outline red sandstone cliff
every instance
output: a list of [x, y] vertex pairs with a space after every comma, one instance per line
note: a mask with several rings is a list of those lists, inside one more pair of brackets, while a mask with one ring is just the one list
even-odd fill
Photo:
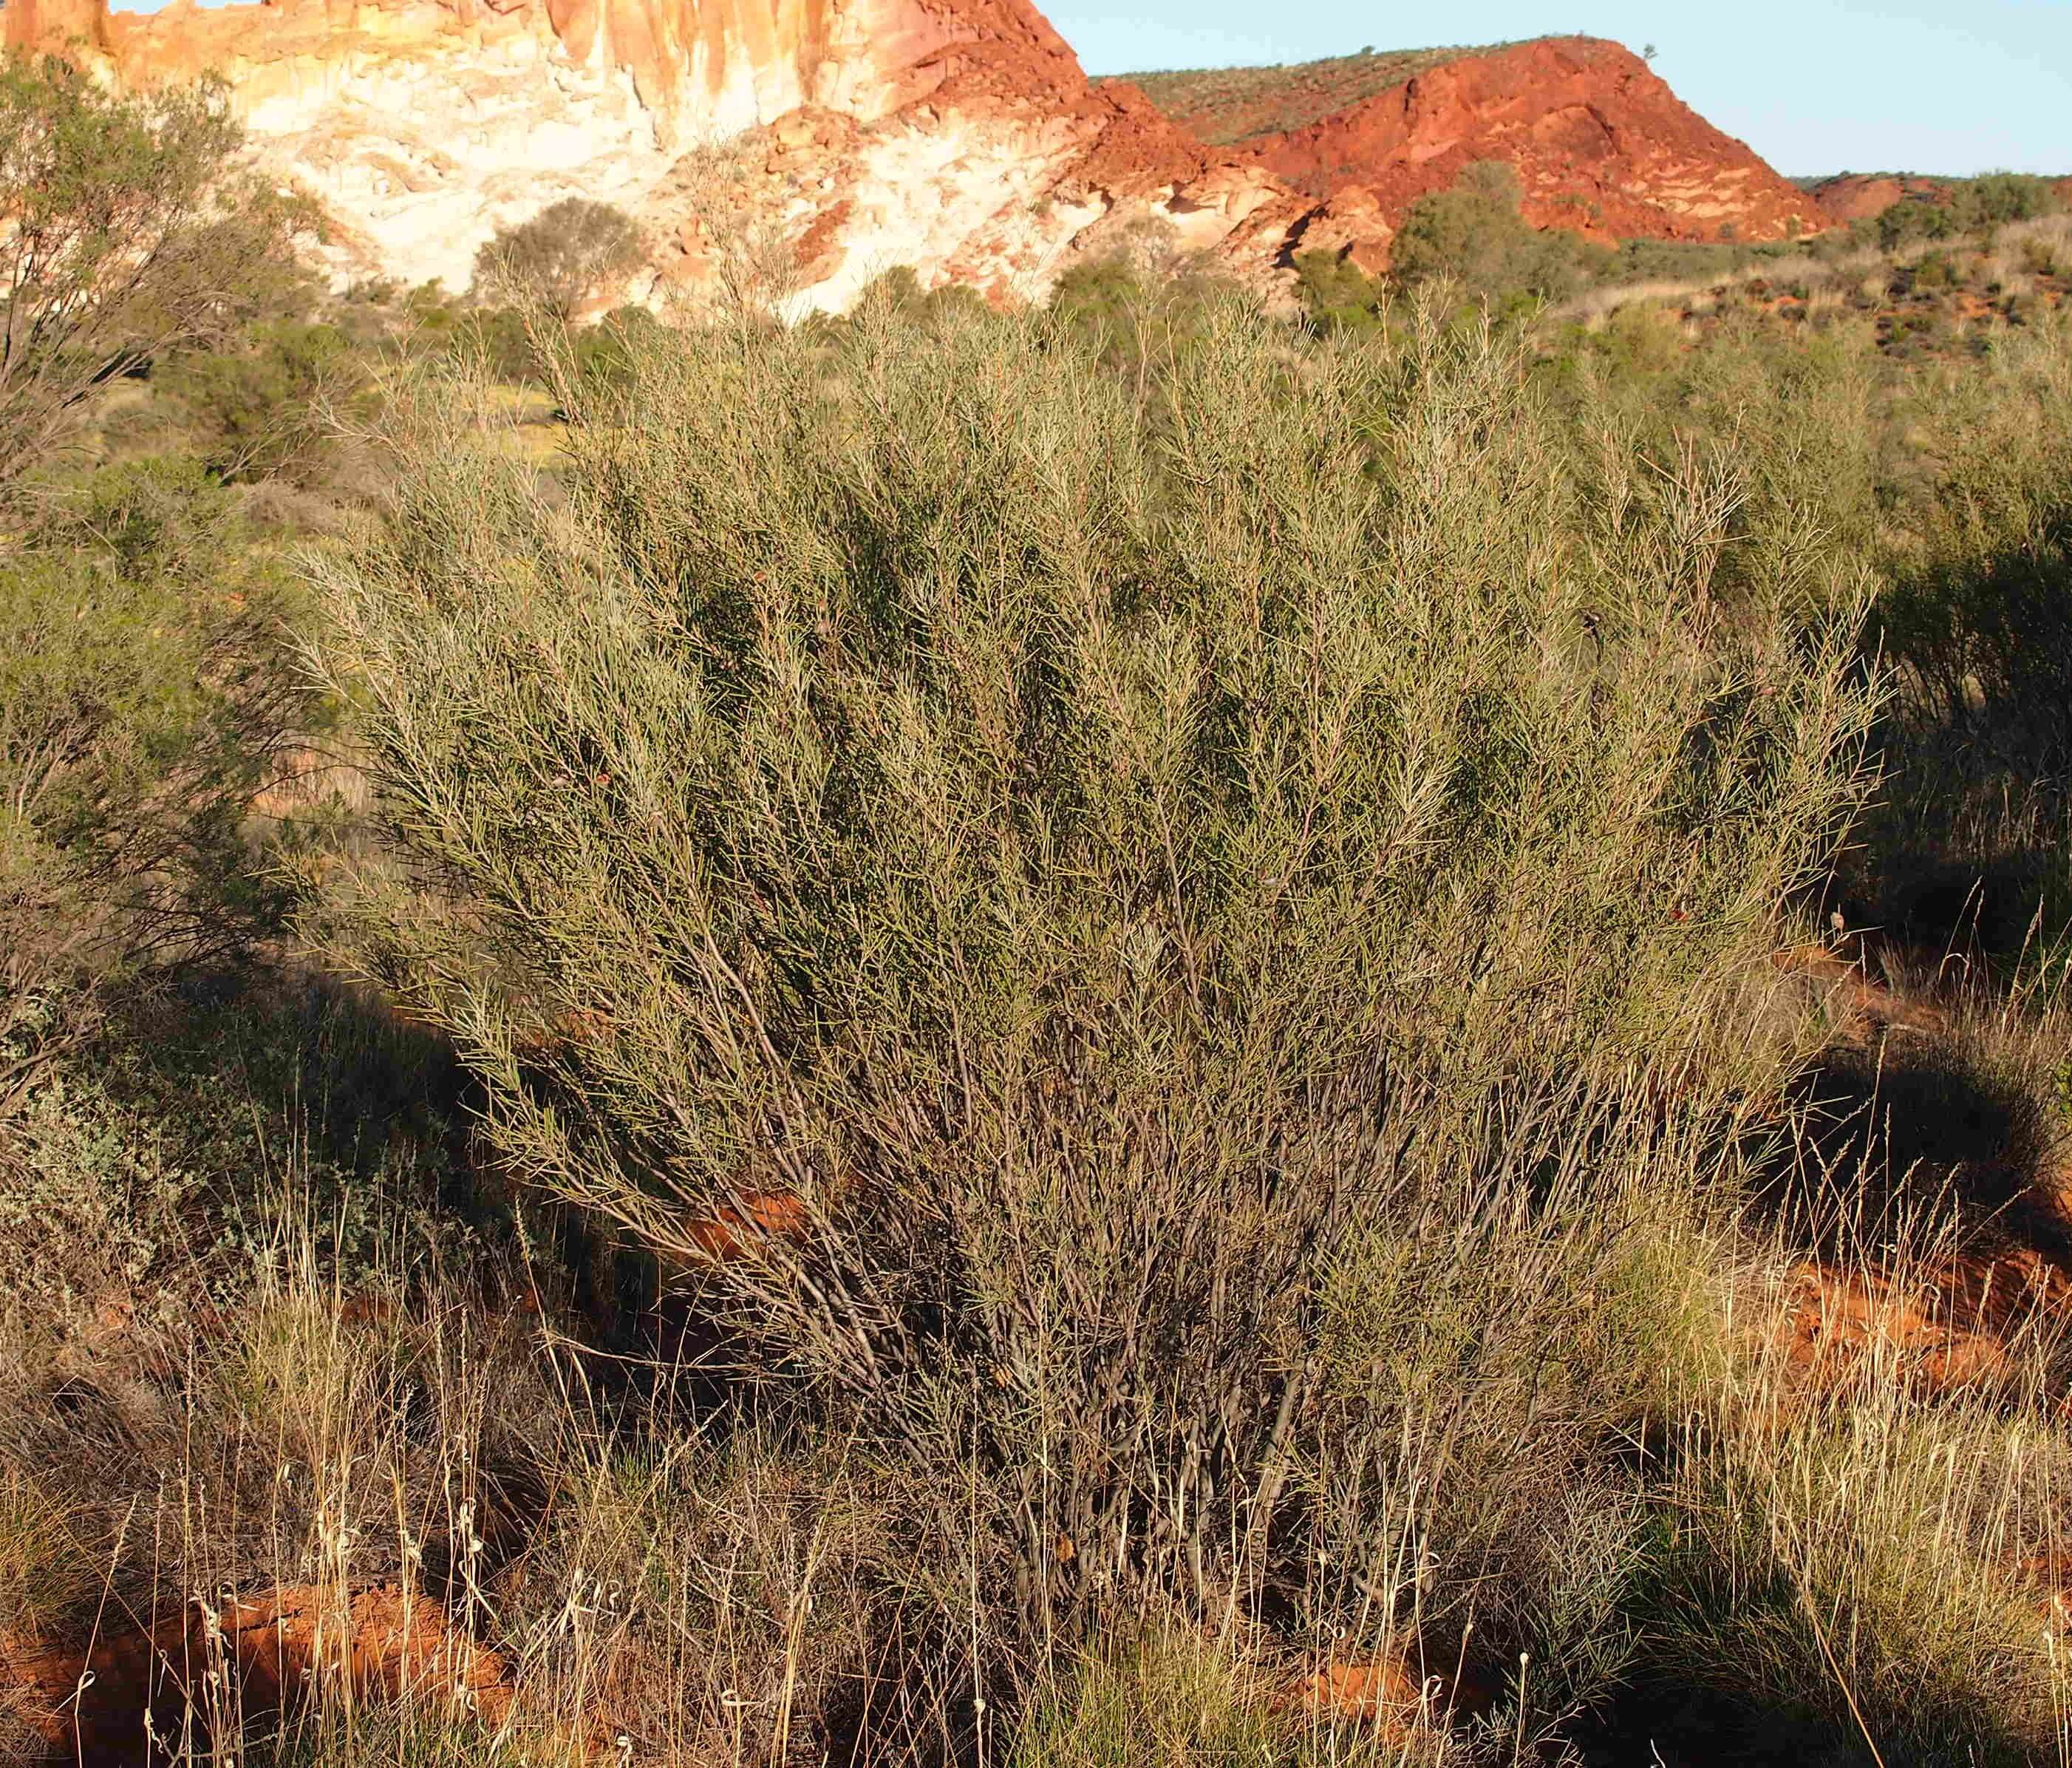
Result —
[[1536, 226], [1569, 228], [1599, 239], [1774, 240], [1819, 227], [1819, 207], [1740, 142], [1727, 137], [1684, 105], [1640, 58], [1610, 41], [1576, 37], [1545, 39], [1431, 61], [1401, 81], [1283, 133], [1256, 134], [1234, 145], [1318, 201], [1363, 187], [1390, 222], [1398, 222], [1419, 196], [1449, 187], [1471, 162], [1494, 159], [1515, 167], [1525, 191], [1524, 216]]

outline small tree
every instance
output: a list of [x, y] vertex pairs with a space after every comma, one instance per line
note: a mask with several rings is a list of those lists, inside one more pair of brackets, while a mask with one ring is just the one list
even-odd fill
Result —
[[179, 354], [157, 376], [185, 408], [207, 466], [225, 482], [278, 477], [306, 484], [321, 475], [341, 429], [337, 413], [364, 392], [368, 364], [339, 326], [282, 320], [254, 327], [230, 348]]
[[564, 322], [604, 286], [632, 273], [643, 256], [643, 238], [635, 221], [610, 204], [571, 197], [556, 203], [524, 224], [501, 230], [478, 252], [475, 268], [475, 287], [512, 298], [540, 302]]
[[109, 93], [64, 61], [0, 56], [0, 495], [64, 438], [97, 389], [175, 346], [211, 343], [282, 300], [300, 281], [294, 247], [314, 220], [308, 206], [232, 169], [244, 137], [218, 82], [134, 98]]
[[1426, 195], [1413, 204], [1392, 246], [1392, 274], [1407, 286], [1449, 280], [1462, 285], [1469, 294], [1503, 303], [1524, 297], [1558, 301], [1591, 282], [1610, 261], [1609, 255], [1567, 229], [1536, 229], [1522, 217], [1523, 189], [1515, 169], [1502, 162], [1482, 161], [1466, 165], [1452, 188]]

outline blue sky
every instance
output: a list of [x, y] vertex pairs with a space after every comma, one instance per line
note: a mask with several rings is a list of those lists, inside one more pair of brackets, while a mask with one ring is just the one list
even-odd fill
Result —
[[1454, 0], [1440, 6], [1357, 6], [1339, 0], [1276, 5], [1256, 0], [1127, 0], [1127, 10], [1112, 10], [1094, 0], [1050, 0], [1043, 8], [1092, 72], [1281, 62], [1376, 48], [1486, 43], [1577, 31], [1659, 51], [1655, 67], [1686, 102], [1789, 175], [1855, 169], [1967, 173], [1995, 168], [2072, 173], [2072, 0], [1920, 0], [1876, 6], [1854, 0], [1717, 0], [1696, 6], [1671, 0]]

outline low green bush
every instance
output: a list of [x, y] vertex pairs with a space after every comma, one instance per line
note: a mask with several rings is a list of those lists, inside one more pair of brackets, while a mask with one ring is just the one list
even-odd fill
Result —
[[1314, 251], [1298, 255], [1294, 261], [1297, 293], [1308, 326], [1323, 335], [1363, 334], [1383, 325], [1388, 286], [1385, 278], [1371, 275], [1350, 260], [1327, 253]]
[[1408, 287], [1443, 282], [1459, 284], [1470, 296], [1487, 298], [1502, 306], [1565, 298], [1601, 279], [1610, 266], [1612, 255], [1567, 228], [1536, 229], [1519, 212], [1523, 192], [1515, 171], [1503, 162], [1485, 162], [1468, 167], [1452, 188], [1421, 198], [1412, 208], [1392, 245], [1391, 274]]
[[332, 324], [281, 321], [253, 328], [228, 349], [175, 356], [154, 376], [186, 410], [191, 443], [212, 472], [225, 483], [275, 478], [306, 485], [321, 483], [331, 470], [331, 452], [366, 390], [367, 360], [354, 351], [346, 331]]
[[234, 498], [195, 461], [167, 457], [101, 469], [48, 512], [27, 541], [0, 557], [0, 944], [7, 1004], [0, 1032], [28, 1038], [0, 1063], [0, 1109], [10, 1101], [9, 1079], [27, 1075], [44, 1038], [57, 1027], [54, 996], [106, 968], [162, 958], [211, 960], [278, 927], [286, 892], [256, 861], [245, 825], [250, 806], [298, 734], [314, 727], [315, 713], [290, 649], [289, 615], [297, 599], [283, 573], [243, 541]]
[[[406, 469], [381, 518], [319, 569], [332, 683], [363, 695], [380, 833], [325, 933], [332, 949], [449, 1030], [486, 1086], [490, 1129], [508, 1167], [689, 1267], [757, 1379], [865, 1429], [912, 1495], [902, 1552], [944, 1578], [935, 1634], [958, 1678], [1007, 1676], [1044, 1642], [1177, 1604], [1202, 1616], [1293, 1602], [1308, 1637], [1476, 1636], [1540, 1655], [1535, 1729], [1601, 1693], [1625, 1650], [1614, 1601], [1635, 1527], [1631, 1495], [1594, 1445], [1630, 1422], [1680, 1342], [1686, 1284], [1621, 1276], [1701, 1263], [1704, 1179], [1731, 1186], [1717, 1125], [1791, 1058], [1733, 1015], [1786, 895], [1820, 870], [1859, 789], [1850, 630], [1715, 605], [1721, 487], [1701, 472], [1580, 487], [1514, 348], [1425, 315], [1399, 342], [1307, 346], [1238, 302], [1206, 301], [1191, 344], [1115, 373], [1074, 316], [951, 315], [921, 351], [892, 313], [861, 317], [839, 353], [798, 332], [629, 337], [630, 379], [574, 409], [555, 500], [455, 426], [468, 393], [433, 378], [399, 430]], [[798, 1199], [802, 1236], [754, 1236], [752, 1256], [709, 1266], [698, 1226], [780, 1191]]]

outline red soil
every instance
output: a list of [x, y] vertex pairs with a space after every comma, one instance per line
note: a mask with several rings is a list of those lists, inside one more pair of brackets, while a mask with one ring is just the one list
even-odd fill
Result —
[[2008, 1343], [2025, 1329], [2062, 1311], [2072, 1298], [2072, 1278], [2033, 1249], [1990, 1256], [1968, 1256], [1943, 1260], [1906, 1285], [1873, 1271], [1842, 1271], [1810, 1260], [1794, 1269], [1775, 1341], [1789, 1365], [1820, 1389], [1842, 1388], [1863, 1379], [1872, 1367], [1927, 1392], [2000, 1385], [2015, 1373]]
[[[0, 1699], [15, 1708], [62, 1758], [82, 1768], [138, 1768], [162, 1758], [150, 1737], [178, 1739], [189, 1717], [205, 1731], [212, 1717], [236, 1712], [247, 1718], [291, 1709], [318, 1686], [348, 1684], [359, 1694], [450, 1701], [492, 1725], [506, 1717], [512, 1698], [510, 1669], [504, 1659], [452, 1630], [438, 1606], [392, 1585], [360, 1590], [342, 1605], [312, 1586], [286, 1586], [207, 1609], [199, 1600], [144, 1624], [105, 1619], [90, 1646], [56, 1645], [0, 1634]], [[228, 1684], [212, 1692], [207, 1680], [219, 1665], [229, 1673]]]

